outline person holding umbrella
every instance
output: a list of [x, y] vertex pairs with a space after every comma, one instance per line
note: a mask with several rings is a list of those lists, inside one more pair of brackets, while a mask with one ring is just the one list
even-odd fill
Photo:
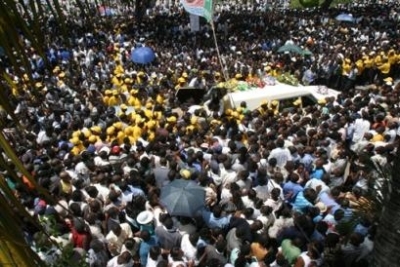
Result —
[[168, 251], [175, 247], [180, 247], [182, 236], [174, 225], [174, 223], [171, 216], [167, 214], [163, 215], [160, 216], [160, 217], [162, 225], [158, 226], [155, 230], [155, 234], [157, 237], [161, 248]]

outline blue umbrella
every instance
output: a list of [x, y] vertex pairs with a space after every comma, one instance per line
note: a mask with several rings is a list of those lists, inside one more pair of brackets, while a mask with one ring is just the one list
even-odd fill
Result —
[[338, 17], [337, 15], [335, 19], [338, 21], [349, 22], [355, 22], [355, 18], [350, 14], [342, 13], [343, 14], [339, 14]]
[[131, 55], [131, 59], [134, 63], [141, 64], [148, 64], [152, 62], [155, 58], [155, 54], [153, 50], [151, 48], [147, 47], [140, 47], [135, 49], [134, 49]]

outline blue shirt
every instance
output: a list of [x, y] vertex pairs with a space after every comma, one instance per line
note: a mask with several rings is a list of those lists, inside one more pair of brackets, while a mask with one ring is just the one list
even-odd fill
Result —
[[222, 216], [218, 218], [214, 216], [212, 212], [205, 210], [202, 213], [202, 217], [207, 226], [212, 229], [214, 228], [218, 228], [223, 229], [229, 225], [231, 215], [229, 216]]
[[339, 204], [326, 192], [321, 192], [319, 195], [319, 201], [323, 203], [326, 207], [330, 207], [330, 214], [334, 214], [336, 211], [337, 210], [341, 208]]
[[310, 178], [315, 178], [321, 180], [324, 174], [324, 170], [322, 169], [314, 169], [310, 174]]
[[312, 166], [314, 161], [314, 157], [310, 154], [304, 154], [304, 156], [300, 159], [300, 163], [304, 164], [305, 168], [308, 172], [311, 172], [313, 168]]
[[140, 258], [141, 266], [146, 266], [147, 264], [147, 260], [150, 249], [155, 246], [158, 245], [158, 241], [156, 236], [151, 236], [150, 240], [146, 242], [144, 241], [140, 243], [139, 254]]
[[303, 191], [302, 191], [298, 193], [293, 203], [293, 210], [298, 212], [302, 213], [306, 212], [306, 209], [311, 206], [313, 206], [313, 204], [307, 200], [304, 196]]
[[[303, 191], [305, 189], [300, 185], [291, 181], [288, 181], [288, 182], [284, 184], [283, 189], [283, 193], [285, 197], [286, 200], [292, 201], [296, 196], [298, 193]], [[291, 193], [290, 197], [287, 199], [286, 199], [286, 195], [290, 194]]]

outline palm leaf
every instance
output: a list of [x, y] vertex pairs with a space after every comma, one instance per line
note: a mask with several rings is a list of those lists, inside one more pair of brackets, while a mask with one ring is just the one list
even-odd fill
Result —
[[[25, 52], [26, 46], [23, 40], [29, 40], [31, 46], [46, 63], [45, 50], [45, 35], [42, 30], [46, 31], [43, 19], [44, 12], [50, 12], [56, 20], [67, 45], [69, 44], [69, 32], [60, 2], [56, 0], [46, 0], [48, 11], [41, 5], [42, 1], [34, 0], [27, 1], [23, 0], [2, 0], [0, 4], [0, 47], [2, 47], [15, 75], [21, 77], [26, 73], [31, 83], [31, 90], [35, 90], [29, 55]], [[0, 176], [0, 205], [1, 209], [0, 224], [0, 266], [38, 267], [46, 265], [30, 247], [25, 239], [22, 228], [25, 220], [35, 225], [38, 229], [42, 229], [36, 219], [32, 217], [7, 185], [4, 177]], [[2, 130], [6, 127], [5, 121], [0, 121], [0, 149], [14, 165], [18, 172], [25, 176], [41, 195], [48, 201], [52, 199], [48, 192], [38, 185], [36, 181], [24, 167], [18, 158], [12, 146]], [[14, 108], [10, 102], [8, 95], [13, 84], [13, 77], [8, 74], [5, 69], [0, 69], [0, 106], [11, 118], [15, 126], [21, 127], [14, 113]], [[6, 171], [14, 180], [23, 185], [21, 178], [2, 156], [0, 159], [0, 168]], [[82, 14], [89, 14], [87, 5], [83, 5], [78, 1]], [[19, 129], [21, 135], [24, 129]]]

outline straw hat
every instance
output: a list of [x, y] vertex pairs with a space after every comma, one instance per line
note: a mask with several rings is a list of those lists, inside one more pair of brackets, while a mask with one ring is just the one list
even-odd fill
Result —
[[313, 205], [319, 209], [321, 213], [325, 213], [328, 209], [326, 205], [324, 203], [320, 202], [316, 203], [315, 205]]

